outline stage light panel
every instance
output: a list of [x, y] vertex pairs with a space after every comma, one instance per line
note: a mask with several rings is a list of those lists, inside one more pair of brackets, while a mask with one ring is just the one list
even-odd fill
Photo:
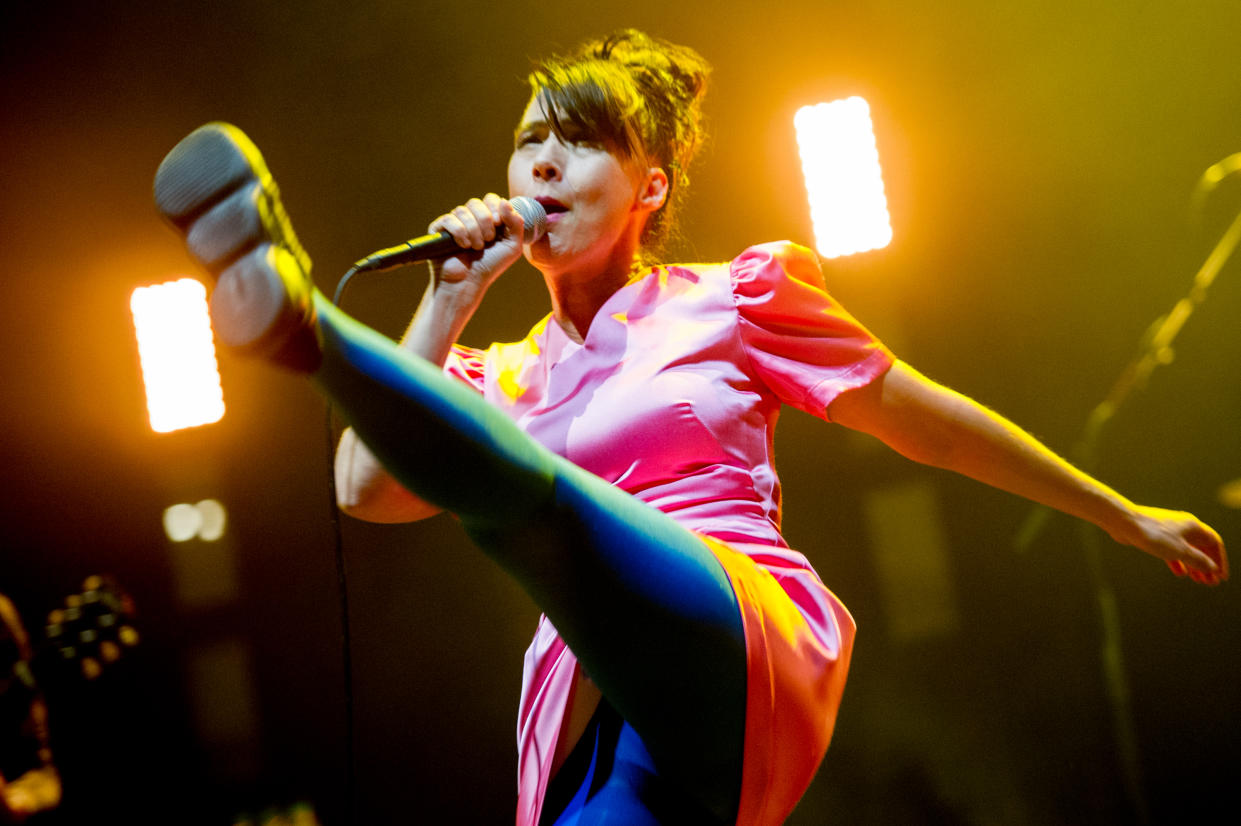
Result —
[[795, 115], [794, 123], [809, 200], [811, 218], [818, 252], [825, 257], [832, 258], [884, 247], [892, 240], [892, 231], [869, 107], [865, 100], [855, 97], [803, 107]]
[[157, 432], [164, 433], [218, 421], [224, 414], [224, 404], [204, 286], [193, 278], [184, 279], [135, 289], [131, 297], [131, 306], [137, 339], [151, 427]]

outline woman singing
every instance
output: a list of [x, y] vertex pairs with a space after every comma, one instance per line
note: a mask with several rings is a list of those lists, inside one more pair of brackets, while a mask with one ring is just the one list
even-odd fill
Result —
[[[624, 30], [536, 69], [508, 168], [509, 197], [535, 198], [548, 212], [546, 234], [523, 244], [524, 218], [496, 193], [468, 201], [430, 223], [454, 238], [462, 252], [435, 264], [419, 308], [399, 345], [348, 318], [317, 293], [262, 159], [244, 136], [224, 124], [205, 126], [172, 151], [156, 179], [156, 200], [218, 280], [212, 311], [224, 337], [308, 373], [349, 422], [335, 460], [341, 508], [360, 519], [399, 523], [451, 511], [476, 543], [522, 585], [545, 614], [527, 654], [519, 721], [519, 824], [780, 823], [811, 781], [829, 743], [855, 632], [848, 612], [779, 533], [779, 484], [772, 463], [772, 431], [784, 403], [875, 436], [909, 458], [960, 472], [1097, 524], [1117, 540], [1163, 559], [1174, 573], [1213, 585], [1228, 576], [1220, 537], [1189, 514], [1138, 506], [1064, 462], [1009, 422], [903, 364], [829, 297], [814, 254], [787, 242], [751, 246], [727, 264], [669, 265], [656, 258], [696, 147], [708, 67], [694, 51]], [[476, 350], [453, 344], [490, 285], [523, 254], [544, 276], [552, 308], [523, 341]]]

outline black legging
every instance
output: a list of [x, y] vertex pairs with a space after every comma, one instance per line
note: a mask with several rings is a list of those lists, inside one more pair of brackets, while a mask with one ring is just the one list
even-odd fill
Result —
[[547, 615], [611, 705], [634, 727], [650, 750], [659, 772], [725, 821], [735, 819], [741, 784], [746, 692], [746, 649], [739, 609], [726, 572], [702, 541], [669, 517], [547, 450], [471, 389], [344, 314], [315, 293], [324, 359], [313, 379], [395, 478], [423, 499], [456, 514], [479, 547], [513, 576]]

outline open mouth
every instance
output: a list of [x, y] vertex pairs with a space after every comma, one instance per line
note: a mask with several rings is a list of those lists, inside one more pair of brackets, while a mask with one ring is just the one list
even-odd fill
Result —
[[542, 205], [549, 218], [555, 215], [569, 211], [568, 207], [562, 203], [552, 198], [538, 197], [535, 200]]

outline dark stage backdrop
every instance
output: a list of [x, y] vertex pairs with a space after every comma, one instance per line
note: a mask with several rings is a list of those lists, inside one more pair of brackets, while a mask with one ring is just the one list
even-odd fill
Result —
[[[90, 572], [111, 571], [135, 595], [144, 643], [97, 685], [53, 690], [53, 731], [66, 775], [66, 823], [103, 811], [132, 821], [228, 824], [234, 813], [309, 800], [327, 825], [347, 822], [349, 753], [322, 404], [303, 381], [222, 353], [227, 415], [218, 425], [159, 437], [148, 430], [127, 301], [132, 288], [190, 272], [189, 261], [151, 206], [151, 178], [162, 155], [195, 126], [217, 118], [240, 124], [265, 152], [324, 290], [360, 255], [423, 231], [429, 219], [467, 197], [502, 187], [529, 59], [630, 24], [699, 48], [715, 65], [710, 141], [696, 170], [675, 258], [719, 261], [762, 239], [811, 240], [791, 124], [797, 106], [859, 93], [871, 103], [896, 237], [887, 249], [824, 265], [830, 290], [914, 366], [1002, 411], [1065, 452], [1154, 319], [1171, 308], [1241, 201], [1241, 180], [1227, 180], [1197, 212], [1189, 197], [1204, 168], [1241, 148], [1237, 2], [876, 2], [496, 3], [326, 2], [16, 3], [2, 12], [0, 113], [0, 397], [3, 408], [0, 584], [32, 623]], [[778, 442], [788, 536], [855, 612], [861, 631], [837, 736], [821, 772], [791, 823], [1137, 823], [1102, 673], [1099, 610], [1078, 530], [1054, 518], [1024, 552], [1013, 549], [1025, 504], [914, 464], [799, 413], [782, 422]], [[342, 523], [353, 648], [354, 822], [505, 823], [513, 817], [514, 719], [523, 650], [538, 612], [444, 516], [412, 527]], [[1178, 822], [1229, 806], [1241, 735], [1233, 705], [1241, 679], [1241, 606], [1235, 585], [1200, 589], [1103, 538], [1102, 567], [1116, 594], [1141, 790], [1150, 822]], [[1098, 473], [1137, 500], [1193, 510], [1238, 544], [1241, 520], [1216, 494], [1240, 473], [1241, 262], [1232, 261], [1178, 341], [1174, 357], [1116, 418], [1099, 451]], [[523, 263], [499, 282], [465, 335], [472, 345], [518, 337], [548, 309], [538, 276]], [[389, 335], [399, 335], [426, 280], [410, 269], [357, 283], [345, 307]], [[173, 548], [160, 529], [164, 506], [211, 496], [230, 509], [227, 543]]]

